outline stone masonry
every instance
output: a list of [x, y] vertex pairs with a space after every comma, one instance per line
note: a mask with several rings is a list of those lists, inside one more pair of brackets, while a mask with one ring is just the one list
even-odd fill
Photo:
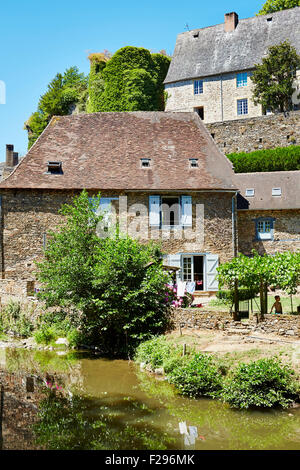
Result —
[[250, 152], [261, 149], [269, 149], [279, 147], [285, 147], [291, 145], [300, 145], [300, 111], [295, 111], [286, 116], [284, 114], [268, 115], [245, 120], [241, 119], [233, 121], [218, 122], [205, 125], [213, 137], [215, 142], [222, 152], [229, 154], [235, 152]]
[[[63, 203], [70, 202], [77, 191], [19, 190], [17, 191], [7, 191], [2, 193], [2, 212], [1, 269], [3, 279], [34, 280], [36, 268], [35, 261], [41, 259], [49, 231], [57, 228], [65, 219], [58, 212]], [[213, 192], [209, 194], [204, 192], [194, 192], [192, 196], [194, 221], [192, 230], [195, 230], [194, 239], [190, 240], [182, 239], [176, 239], [176, 235], [172, 232], [170, 238], [165, 238], [166, 234], [162, 229], [153, 229], [151, 236], [157, 241], [162, 243], [162, 250], [170, 254], [179, 252], [190, 252], [190, 244], [194, 243], [193, 252], [211, 252], [220, 255], [220, 262], [224, 262], [232, 258], [232, 193], [223, 193]], [[151, 233], [147, 214], [141, 207], [133, 206], [133, 204], [142, 204], [148, 211], [149, 193], [117, 192], [102, 192], [102, 196], [111, 197], [126, 195], [129, 211], [126, 215], [128, 226], [135, 217], [135, 222], [130, 228], [140, 225], [136, 236], [143, 242], [148, 242], [147, 235]], [[204, 238], [195, 229], [196, 204], [203, 205], [203, 218], [200, 229], [201, 233], [204, 225]], [[4, 295], [9, 286], [5, 286], [3, 293]], [[114, 206], [118, 207], [118, 201], [114, 201]], [[27, 289], [25, 285], [19, 288]], [[134, 234], [129, 230], [130, 236]]]

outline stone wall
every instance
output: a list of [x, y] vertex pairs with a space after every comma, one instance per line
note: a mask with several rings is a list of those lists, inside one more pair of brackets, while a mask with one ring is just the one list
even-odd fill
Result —
[[34, 281], [21, 280], [7, 279], [0, 279], [0, 304], [6, 304], [11, 300], [16, 301], [20, 301], [33, 294], [34, 290]]
[[[63, 203], [70, 202], [75, 193], [66, 191], [8, 190], [2, 192], [2, 224], [0, 233], [1, 253], [1, 265], [2, 277], [6, 279], [34, 280], [36, 268], [35, 261], [41, 259], [49, 231], [54, 229], [64, 221], [63, 216], [57, 213]], [[158, 229], [150, 231], [148, 216], [149, 193], [127, 193], [127, 201], [130, 212], [125, 214], [126, 223], [130, 225], [129, 235], [135, 234], [143, 243], [149, 241], [149, 236], [162, 243], [162, 250], [169, 254], [174, 254], [178, 252], [210, 252], [220, 255], [220, 261], [224, 262], [232, 257], [232, 193], [196, 193], [192, 194], [194, 220], [192, 229], [186, 231], [190, 238], [182, 237], [177, 230], [169, 231]], [[196, 205], [202, 206], [200, 218], [200, 227], [196, 227]], [[101, 196], [116, 197], [126, 193], [103, 192]], [[134, 203], [141, 206], [131, 208]], [[113, 202], [118, 206], [118, 200]], [[146, 213], [142, 208], [146, 208]]]
[[187, 308], [185, 309], [174, 309], [173, 314], [173, 318], [175, 327], [199, 329], [208, 329], [224, 331], [229, 334], [251, 335], [254, 334], [272, 334], [291, 337], [300, 337], [300, 315], [284, 315], [267, 314], [264, 321], [257, 324], [255, 317], [239, 322], [233, 321], [232, 316], [227, 312], [221, 312], [219, 313], [197, 308]]
[[207, 128], [214, 138], [215, 142], [222, 152], [229, 154], [235, 152], [249, 152], [261, 149], [267, 149], [279, 147], [284, 147], [295, 144], [300, 146], [300, 111], [289, 112], [289, 114], [286, 118], [283, 114], [269, 115], [248, 119], [241, 119], [232, 121], [216, 122], [212, 124], [206, 124]]
[[[238, 231], [239, 237], [238, 239], [239, 251], [245, 254], [251, 254], [251, 250], [254, 248], [261, 254], [275, 254], [276, 252], [291, 251], [300, 251], [300, 209], [296, 210], [272, 211], [271, 210], [265, 211], [261, 210], [257, 211], [253, 210], [249, 211], [239, 211], [238, 216]], [[259, 217], [270, 217], [274, 218], [274, 235], [273, 240], [256, 240], [255, 219]]]

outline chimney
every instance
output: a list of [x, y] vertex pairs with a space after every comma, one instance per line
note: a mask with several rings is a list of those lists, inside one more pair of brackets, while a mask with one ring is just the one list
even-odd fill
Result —
[[229, 13], [225, 14], [225, 18], [224, 25], [225, 32], [230, 32], [235, 30], [238, 24], [238, 14], [234, 12]]
[[19, 161], [18, 152], [13, 152], [13, 166], [14, 166], [18, 165]]
[[11, 167], [13, 167], [13, 155], [14, 145], [8, 144], [6, 146], [6, 166]]

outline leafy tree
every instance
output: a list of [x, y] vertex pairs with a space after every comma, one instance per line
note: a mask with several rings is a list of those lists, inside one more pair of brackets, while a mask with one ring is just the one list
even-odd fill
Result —
[[295, 48], [286, 40], [280, 44], [270, 47], [268, 56], [262, 59], [262, 64], [255, 64], [255, 69], [251, 77], [254, 84], [253, 93], [253, 101], [255, 105], [260, 104], [266, 109], [270, 109], [274, 112], [285, 112], [292, 109], [292, 96], [296, 88], [294, 84], [296, 75], [296, 71], [300, 66], [300, 59]]
[[293, 8], [299, 6], [300, 6], [300, 0], [267, 0], [259, 12], [258, 15], [263, 15], [276, 12], [282, 10]]
[[266, 294], [267, 290], [267, 286], [277, 286], [286, 292], [290, 295], [295, 294], [300, 283], [300, 253], [296, 252], [295, 253], [289, 252], [278, 253], [274, 256], [266, 255], [261, 256], [253, 249], [253, 257], [251, 258], [241, 254], [229, 262], [222, 264], [218, 269], [218, 275], [221, 287], [225, 285], [233, 291], [237, 281], [240, 288], [241, 287], [254, 290], [256, 289], [260, 291], [261, 307], [261, 319], [265, 313], [267, 313], [267, 299]]
[[87, 98], [87, 77], [80, 73], [77, 67], [71, 67], [62, 74], [58, 73], [50, 83], [46, 92], [40, 98], [37, 111], [31, 115], [25, 124], [25, 127], [28, 132], [28, 147], [29, 149], [48, 124], [53, 115], [64, 115], [69, 114], [73, 106], [77, 105], [81, 111], [85, 106], [85, 102]]
[[122, 236], [117, 232], [112, 236], [101, 238], [97, 235], [103, 216], [95, 211], [99, 204], [99, 196], [91, 201], [85, 191], [73, 199], [73, 204], [65, 204], [60, 211], [66, 218], [66, 223], [61, 225], [59, 231], [51, 232], [44, 259], [38, 265], [38, 277], [45, 289], [40, 293], [40, 298], [44, 299], [48, 305], [56, 305], [62, 307], [75, 307], [78, 313], [76, 318], [81, 336], [81, 344], [91, 344], [100, 346], [103, 353], [119, 356], [130, 354], [140, 341], [148, 339], [154, 334], [163, 333], [169, 322], [169, 308], [173, 299], [166, 295], [166, 286], [170, 277], [163, 271], [160, 252], [156, 245], [144, 245], [126, 236]]

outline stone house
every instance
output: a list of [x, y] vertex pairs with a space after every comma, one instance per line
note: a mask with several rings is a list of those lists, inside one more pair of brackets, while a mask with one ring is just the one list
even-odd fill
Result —
[[[267, 113], [260, 105], [255, 106], [251, 99], [253, 86], [250, 77], [254, 68], [266, 54], [269, 47], [287, 40], [293, 45], [300, 55], [300, 7], [279, 11], [275, 13], [240, 20], [236, 12], [225, 14], [225, 22], [221, 24], [185, 32], [178, 35], [173, 56], [165, 82], [165, 89], [168, 94], [166, 111], [187, 112], [195, 110], [206, 123], [210, 123], [257, 117]], [[300, 70], [297, 75], [300, 80]], [[299, 108], [296, 102], [295, 109]]]
[[196, 281], [196, 290], [203, 292], [213, 292], [217, 290], [216, 269], [219, 263], [231, 259], [237, 252], [236, 215], [237, 188], [231, 163], [219, 149], [196, 113], [140, 112], [124, 113], [96, 113], [54, 117], [24, 158], [9, 176], [0, 183], [1, 207], [0, 256], [2, 279], [0, 283], [0, 297], [4, 292], [7, 285], [13, 291], [13, 283], [33, 283], [35, 279], [35, 261], [41, 258], [46, 245], [48, 232], [62, 222], [62, 216], [58, 213], [59, 207], [85, 188], [91, 197], [101, 191], [101, 208], [106, 209], [104, 224], [112, 224], [114, 217], [118, 218], [122, 231], [138, 238], [143, 242], [153, 239], [160, 243], [165, 256], [165, 264], [180, 268], [177, 275], [182, 279]]
[[237, 206], [238, 208], [238, 227], [239, 241], [238, 243], [239, 251], [247, 255], [251, 254], [251, 250], [254, 248], [261, 254], [273, 254], [277, 252], [288, 251], [300, 251], [300, 171], [280, 171], [278, 172], [250, 173], [241, 173], [235, 175], [235, 181], [240, 190]]

